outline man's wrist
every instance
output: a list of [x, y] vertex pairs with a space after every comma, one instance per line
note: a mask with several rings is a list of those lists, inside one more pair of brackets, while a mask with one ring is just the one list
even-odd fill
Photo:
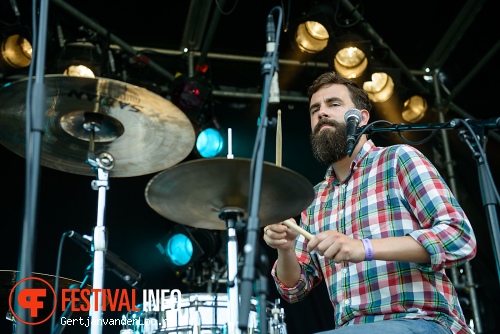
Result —
[[372, 244], [370, 239], [364, 238], [365, 239], [361, 239], [361, 240], [363, 243], [365, 250], [365, 259], [366, 261], [370, 261], [374, 259], [374, 252]]

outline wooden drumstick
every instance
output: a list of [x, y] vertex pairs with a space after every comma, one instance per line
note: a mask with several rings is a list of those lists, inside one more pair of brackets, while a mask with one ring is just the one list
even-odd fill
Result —
[[281, 131], [282, 133], [281, 122], [281, 111], [279, 108], [277, 115], [277, 120], [276, 141], [276, 165], [281, 167], [282, 165], [282, 136]]
[[[276, 165], [281, 167], [282, 163], [281, 154], [282, 150], [281, 123], [281, 111], [279, 108], [278, 113], [277, 123], [276, 142]], [[302, 228], [292, 221], [287, 219], [288, 220], [283, 221], [283, 224], [304, 236], [308, 240], [312, 240], [310, 239], [314, 236]]]
[[284, 221], [283, 220], [283, 224], [297, 232], [302, 235], [308, 240], [311, 240], [313, 236], [313, 235], [302, 228], [292, 221], [288, 219]]

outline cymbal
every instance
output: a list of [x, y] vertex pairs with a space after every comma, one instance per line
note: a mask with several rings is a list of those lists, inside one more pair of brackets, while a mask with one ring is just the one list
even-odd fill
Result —
[[[111, 154], [115, 165], [109, 172], [109, 177], [127, 177], [143, 175], [162, 171], [184, 160], [193, 149], [195, 141], [195, 131], [188, 117], [171, 102], [156, 94], [143, 88], [114, 80], [102, 78], [87, 78], [58, 75], [48, 75], [44, 77], [46, 88], [44, 130], [42, 138], [40, 163], [44, 166], [66, 172], [82, 175], [95, 175], [95, 172], [87, 162], [91, 132], [88, 124], [97, 124], [94, 140], [96, 157], [105, 152]], [[0, 88], [0, 143], [18, 155], [26, 157], [26, 107], [27, 79], [22, 79]]]
[[[244, 221], [248, 218], [247, 208], [248, 204], [250, 171], [251, 159], [239, 159], [213, 158], [211, 159], [201, 159], [184, 162], [157, 174], [148, 183], [145, 190], [146, 201], [157, 213], [170, 220], [181, 224], [193, 227], [216, 230], [223, 230], [227, 227], [225, 222], [219, 218], [219, 213], [235, 209], [243, 214]], [[259, 213], [259, 225], [264, 226], [279, 222], [299, 214], [308, 207], [314, 197], [313, 187], [306, 178], [289, 169], [264, 162], [262, 173]]]
[[[17, 283], [19, 271], [11, 270], [0, 270], [0, 305], [5, 308], [8, 308], [9, 302], [9, 298], [11, 291]], [[55, 288], [55, 283], [57, 276], [52, 275], [33, 272], [30, 277], [33, 277], [41, 279], [48, 283], [51, 287]], [[59, 289], [69, 289], [71, 285], [76, 285], [80, 286], [82, 282], [67, 278], [63, 277], [59, 277]], [[39, 280], [31, 280], [32, 285], [33, 284], [32, 288], [39, 288], [43, 289], [47, 288], [46, 284]], [[91, 289], [92, 285], [86, 284], [85, 288]], [[61, 294], [57, 292], [59, 302]], [[6, 313], [6, 309], [5, 312], [1, 313], [3, 317]]]

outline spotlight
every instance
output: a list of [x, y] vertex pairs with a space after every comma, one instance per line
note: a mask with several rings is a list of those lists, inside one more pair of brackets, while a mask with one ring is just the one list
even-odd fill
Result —
[[83, 65], [70, 65], [69, 67], [65, 69], [63, 73], [64, 75], [82, 77], [95, 78], [95, 75], [93, 71], [89, 68]]
[[367, 57], [362, 50], [355, 47], [347, 47], [338, 51], [334, 58], [334, 65], [337, 72], [342, 76], [349, 79], [353, 79], [359, 77], [366, 70], [368, 63]]
[[197, 138], [196, 143], [196, 148], [199, 154], [204, 158], [209, 158], [214, 157], [220, 153], [224, 145], [224, 141], [222, 135], [218, 129], [210, 128], [206, 128], [200, 132]]
[[295, 31], [295, 41], [299, 49], [304, 53], [313, 54], [320, 52], [327, 47], [332, 30], [330, 21], [333, 17], [333, 9], [331, 5], [327, 3], [317, 3], [309, 9], [308, 13], [300, 21]]
[[355, 34], [347, 34], [337, 39], [336, 43], [337, 47], [336, 48], [337, 51], [334, 57], [334, 65], [336, 72], [345, 78], [352, 79], [358, 78], [364, 73], [368, 66], [368, 60], [371, 55], [371, 42], [364, 40], [359, 36]]
[[19, 34], [14, 34], [9, 36], [4, 40], [2, 41], [1, 48], [1, 61], [5, 64], [11, 68], [16, 69], [24, 68], [29, 66], [31, 62], [32, 54], [32, 48], [31, 44], [29, 40]]
[[368, 81], [363, 83], [363, 89], [368, 93], [369, 97], [372, 102], [384, 102], [388, 100], [392, 96], [394, 92], [394, 82], [391, 76], [384, 72], [376, 72], [371, 75], [372, 81]]
[[61, 53], [56, 65], [56, 72], [70, 76], [87, 77], [94, 78], [102, 75], [101, 71], [102, 67], [101, 65], [102, 53], [99, 45], [86, 42], [81, 43], [66, 43], [61, 51]]
[[295, 38], [297, 45], [301, 51], [313, 54], [321, 51], [327, 47], [329, 38], [329, 34], [327, 30], [321, 23], [314, 21], [308, 21], [298, 25], [296, 32]]
[[427, 104], [426, 100], [422, 97], [415, 94], [405, 101], [402, 113], [402, 117], [405, 121], [413, 123], [417, 122], [424, 117], [427, 110]]
[[178, 277], [191, 267], [197, 263], [208, 260], [210, 257], [214, 257], [221, 249], [221, 243], [220, 234], [216, 231], [200, 229], [190, 228], [189, 229], [182, 225], [177, 225], [155, 246], [164, 257], [168, 265]]

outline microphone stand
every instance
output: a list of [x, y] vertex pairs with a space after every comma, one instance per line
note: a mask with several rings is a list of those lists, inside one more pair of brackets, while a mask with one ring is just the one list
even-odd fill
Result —
[[[498, 197], [498, 193], [491, 177], [491, 173], [487, 164], [486, 157], [482, 151], [481, 146], [475, 144], [471, 136], [474, 136], [474, 132], [469, 134], [464, 130], [460, 130], [459, 134], [462, 141], [466, 142], [468, 146], [471, 150], [476, 161], [478, 172], [479, 183], [481, 191], [481, 195], [488, 222], [492, 240], [497, 269], [497, 274], [500, 282], [500, 234], [497, 208], [500, 204]], [[481, 134], [481, 138], [485, 139], [487, 137], [485, 132], [483, 135], [484, 128], [480, 128]]]
[[[42, 135], [44, 131], [46, 96], [44, 77], [46, 50], [48, 11], [48, 0], [40, 0], [38, 34], [35, 41], [33, 53], [36, 66], [35, 71], [35, 77], [33, 89], [33, 94], [27, 94], [26, 127], [26, 171], [25, 202], [22, 237], [19, 262], [19, 271], [18, 282], [31, 276], [33, 271], [35, 256], [36, 215], [38, 200], [40, 166], [41, 146]], [[33, 326], [26, 324], [20, 320], [15, 330], [17, 334], [28, 333], [32, 333]], [[27, 320], [29, 317], [28, 309], [21, 307], [16, 305], [16, 312], [21, 319]], [[30, 69], [30, 75], [28, 84], [28, 88], [33, 80], [32, 76], [33, 63]], [[22, 289], [32, 287], [31, 283], [28, 279], [27, 284], [22, 283]]]
[[[72, 308], [73, 300], [71, 299], [66, 308], [64, 312], [61, 314], [60, 319], [70, 319], [73, 313]], [[66, 327], [67, 321], [64, 322], [64, 326], [62, 321], [60, 321], [55, 327], [52, 333], [53, 334], [61, 334]], [[80, 290], [84, 288], [89, 278], [89, 273], [87, 272], [85, 277], [79, 286]], [[88, 265], [87, 269], [91, 268], [92, 265]], [[70, 289], [74, 289], [73, 285]]]
[[357, 132], [358, 136], [356, 144], [361, 134], [371, 134], [377, 132], [391, 131], [396, 132], [408, 131], [443, 130], [455, 129], [465, 127], [459, 131], [459, 136], [470, 148], [477, 163], [479, 182], [483, 204], [485, 209], [491, 235], [496, 263], [498, 280], [500, 281], [500, 230], [497, 209], [500, 204], [500, 198], [492, 177], [482, 145], [480, 138], [486, 139], [488, 129], [500, 129], [500, 117], [498, 118], [485, 121], [481, 120], [476, 121], [472, 120], [453, 119], [445, 123], [433, 123], [425, 125], [408, 125], [402, 124], [380, 127], [375, 127], [371, 125], [367, 125], [359, 128]]
[[[267, 110], [270, 95], [271, 81], [278, 64], [278, 52], [277, 54], [279, 35], [281, 30], [282, 12], [282, 7], [276, 6], [271, 11], [269, 15], [272, 15], [275, 11], [279, 11], [279, 16], [275, 48], [273, 53], [267, 50], [261, 62], [261, 72], [264, 76], [263, 94], [261, 104], [261, 110], [253, 155], [251, 160], [248, 210], [249, 214], [247, 229], [247, 235], [246, 242], [243, 249], [245, 255], [241, 283], [241, 303], [239, 317], [239, 329], [243, 331], [248, 331], [248, 321], [251, 308], [251, 299], [254, 289], [253, 284], [256, 278], [256, 267], [255, 263], [258, 255], [258, 238], [260, 197], [262, 177], [266, 131], [268, 125]], [[259, 309], [266, 311], [266, 304]]]

